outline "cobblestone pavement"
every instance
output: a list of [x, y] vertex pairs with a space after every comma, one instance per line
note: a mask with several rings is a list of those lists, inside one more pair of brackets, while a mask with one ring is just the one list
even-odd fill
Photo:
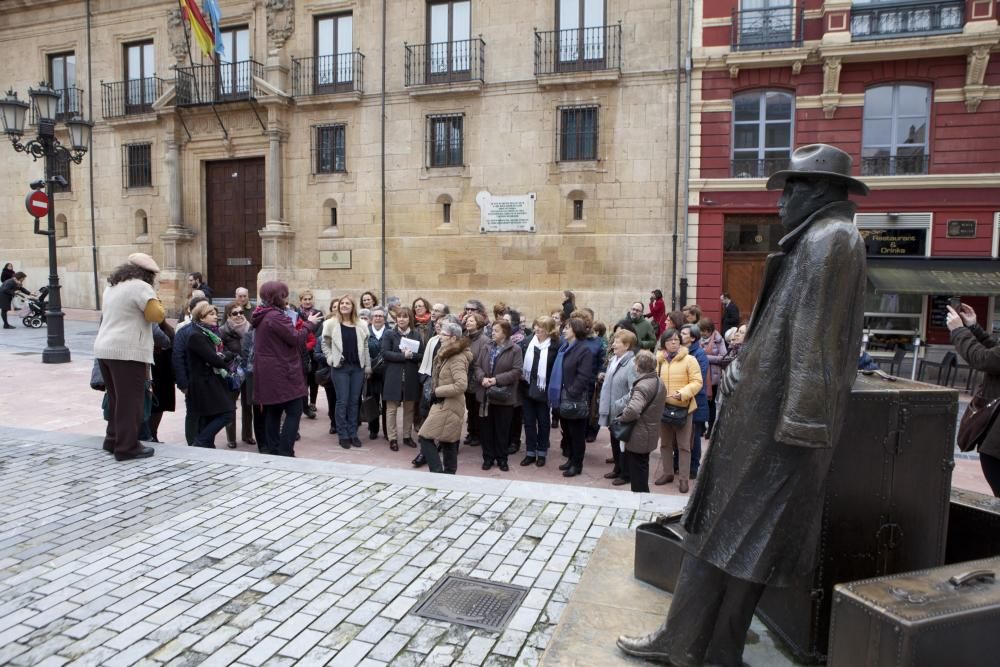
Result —
[[[329, 462], [297, 460], [182, 447], [160, 447], [154, 458], [116, 464], [101, 448], [99, 437], [0, 428], [0, 664], [21, 665], [416, 665], [536, 665], [601, 533], [609, 526], [631, 527], [658, 512], [678, 509], [681, 498], [546, 484], [440, 475]], [[448, 572], [527, 586], [531, 590], [502, 634], [424, 619], [408, 613], [423, 593]]]

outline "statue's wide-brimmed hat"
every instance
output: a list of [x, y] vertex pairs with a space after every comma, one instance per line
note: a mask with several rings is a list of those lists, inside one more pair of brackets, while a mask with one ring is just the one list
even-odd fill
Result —
[[824, 144], [813, 144], [798, 148], [792, 153], [788, 169], [779, 171], [770, 176], [767, 182], [767, 190], [783, 189], [788, 177], [817, 178], [824, 177], [836, 179], [847, 185], [849, 192], [859, 195], [869, 195], [869, 188], [864, 183], [850, 176], [852, 160], [849, 154], [836, 147]]

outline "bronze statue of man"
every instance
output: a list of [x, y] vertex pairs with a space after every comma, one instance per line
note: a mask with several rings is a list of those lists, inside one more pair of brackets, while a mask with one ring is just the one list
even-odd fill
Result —
[[683, 545], [686, 554], [666, 622], [646, 637], [619, 637], [617, 644], [626, 653], [652, 661], [681, 666], [741, 666], [744, 641], [764, 586], [782, 586], [813, 569], [826, 479], [855, 374], [863, 322], [866, 269], [866, 249], [853, 221], [855, 207], [848, 194], [868, 195], [868, 187], [850, 176], [851, 157], [830, 145], [816, 144], [794, 150], [789, 168], [770, 176], [767, 189], [784, 188], [778, 206], [785, 232], [778, 251], [768, 256], [762, 290], [753, 312], [743, 348], [721, 381], [722, 408], [696, 488], [682, 520], [688, 534]]

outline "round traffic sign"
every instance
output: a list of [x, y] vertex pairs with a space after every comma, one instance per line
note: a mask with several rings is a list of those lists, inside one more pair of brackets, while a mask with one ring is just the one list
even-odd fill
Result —
[[39, 218], [47, 216], [49, 209], [49, 198], [45, 192], [40, 190], [36, 190], [27, 195], [25, 202], [28, 213], [34, 217]]

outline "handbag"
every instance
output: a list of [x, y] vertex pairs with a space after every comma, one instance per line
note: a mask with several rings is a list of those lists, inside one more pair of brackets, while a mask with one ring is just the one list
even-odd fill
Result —
[[94, 359], [90, 381], [90, 387], [95, 390], [100, 391], [105, 391], [106, 388], [98, 360]]
[[678, 427], [683, 427], [686, 423], [689, 412], [688, 407], [684, 407], [669, 405], [665, 405], [661, 414], [661, 423], [671, 426]]
[[359, 407], [359, 420], [364, 423], [369, 423], [377, 419], [381, 414], [381, 408], [378, 394], [370, 394], [368, 390], [369, 385], [367, 379], [363, 385], [361, 401]]
[[589, 400], [573, 400], [568, 394], [564, 386], [561, 390], [558, 411], [561, 419], [583, 419], [587, 418], [590, 412], [590, 404]]
[[[628, 442], [631, 438], [634, 427], [638, 422], [638, 417], [635, 421], [627, 422], [621, 422], [617, 417], [609, 423], [609, 431], [613, 439], [622, 442]], [[655, 394], [644, 406], [640, 412], [640, 417], [649, 407], [655, 398]]]
[[423, 381], [422, 385], [421, 398], [419, 404], [419, 411], [421, 418], [426, 418], [429, 413], [435, 397], [433, 386], [433, 380], [431, 376], [426, 376]]
[[529, 399], [539, 402], [547, 402], [548, 399], [546, 390], [539, 388], [536, 383], [529, 383], [528, 386], [527, 395]]
[[511, 386], [504, 386], [494, 385], [486, 389], [486, 397], [491, 403], [502, 404], [509, 404], [513, 403], [513, 392]]
[[1000, 397], [987, 401], [983, 395], [983, 387], [981, 384], [979, 389], [972, 399], [961, 419], [957, 437], [957, 444], [962, 452], [972, 451], [982, 444], [997, 416], [1000, 405]]

